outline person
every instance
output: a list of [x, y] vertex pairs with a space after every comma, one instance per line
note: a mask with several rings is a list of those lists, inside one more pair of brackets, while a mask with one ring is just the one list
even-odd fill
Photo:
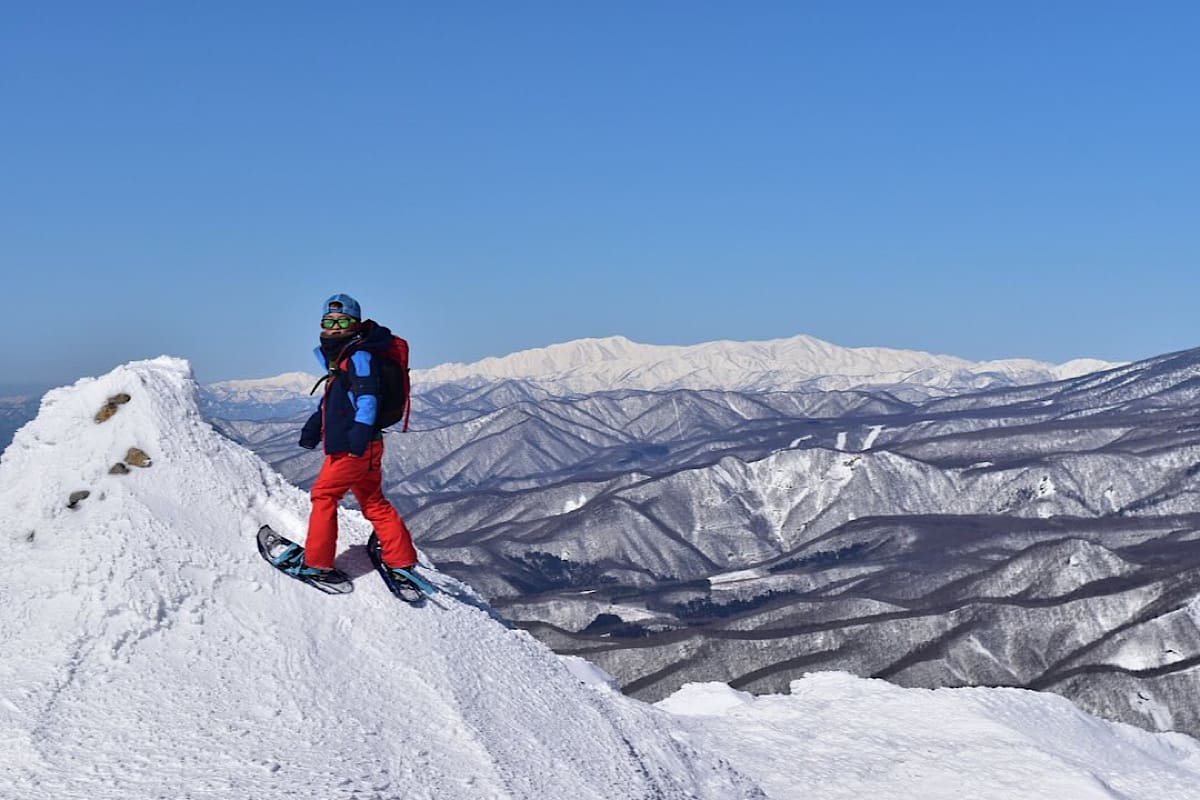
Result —
[[312, 504], [303, 564], [296, 568], [299, 576], [320, 580], [331, 575], [334, 567], [338, 530], [337, 512], [339, 503], [348, 491], [353, 493], [365, 517], [373, 524], [382, 548], [382, 560], [398, 581], [408, 579], [401, 571], [411, 569], [419, 561], [408, 528], [382, 491], [383, 436], [376, 424], [380, 392], [380, 378], [371, 349], [386, 347], [392, 332], [370, 320], [362, 320], [359, 302], [345, 294], [335, 294], [325, 302], [321, 319], [320, 345], [313, 351], [327, 376], [324, 393], [317, 409], [304, 426], [298, 444], [309, 450], [323, 442], [325, 459], [310, 493]]

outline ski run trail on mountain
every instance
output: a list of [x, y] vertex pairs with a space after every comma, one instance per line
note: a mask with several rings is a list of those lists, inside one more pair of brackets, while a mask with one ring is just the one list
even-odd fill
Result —
[[[1026, 692], [986, 690], [907, 690], [838, 674], [817, 674], [795, 683], [790, 696], [751, 698], [723, 686], [689, 685], [656, 708], [624, 697], [585, 663], [559, 658], [527, 634], [507, 628], [471, 589], [429, 566], [422, 572], [442, 590], [420, 609], [396, 601], [373, 572], [363, 547], [371, 529], [357, 512], [342, 511], [339, 566], [356, 581], [353, 594], [328, 597], [269, 568], [256, 552], [254, 535], [262, 523], [303, 541], [309, 500], [256, 456], [217, 434], [200, 414], [188, 363], [162, 356], [48, 393], [37, 418], [18, 432], [0, 465], [0, 798], [255, 798], [444, 798], [1001, 798], [1194, 798], [1200, 795], [1200, 744], [1187, 736], [1150, 733], [1088, 717], [1060, 698]], [[130, 396], [106, 422], [93, 419], [106, 402], [121, 393]]]

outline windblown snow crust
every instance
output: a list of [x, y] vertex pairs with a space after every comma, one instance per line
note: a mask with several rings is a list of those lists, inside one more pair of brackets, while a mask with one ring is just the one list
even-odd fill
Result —
[[[187, 362], [163, 358], [132, 364], [46, 395], [38, 419], [21, 429], [0, 463], [0, 581], [4, 598], [0, 618], [0, 797], [13, 798], [303, 797], [308, 798], [722, 798], [763, 796], [754, 784], [721, 762], [674, 740], [668, 714], [582, 683], [545, 647], [497, 622], [468, 588], [433, 572], [444, 593], [422, 610], [401, 605], [385, 592], [362, 549], [370, 529], [357, 513], [344, 513], [340, 566], [357, 579], [355, 593], [329, 598], [270, 569], [255, 552], [254, 533], [263, 522], [302, 540], [308, 500], [253, 454], [218, 435], [202, 420]], [[109, 474], [133, 446], [150, 456], [150, 465]], [[124, 392], [131, 398], [105, 423], [92, 419], [108, 398]]]

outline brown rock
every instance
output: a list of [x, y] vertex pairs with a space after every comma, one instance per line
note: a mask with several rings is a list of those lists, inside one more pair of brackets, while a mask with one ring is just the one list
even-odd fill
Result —
[[152, 465], [152, 461], [150, 456], [140, 449], [135, 447], [131, 447], [126, 454], [124, 461], [129, 465], [142, 468], [146, 468]]
[[105, 403], [95, 416], [96, 423], [102, 423], [108, 420], [118, 411], [120, 406], [131, 401], [131, 396], [125, 393], [120, 393], [107, 399]]
[[71, 509], [75, 509], [81, 501], [90, 496], [90, 491], [86, 490], [78, 490], [70, 494], [67, 507]]

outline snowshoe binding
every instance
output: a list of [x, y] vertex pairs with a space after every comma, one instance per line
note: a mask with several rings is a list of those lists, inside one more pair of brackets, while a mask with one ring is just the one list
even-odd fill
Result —
[[304, 564], [304, 548], [277, 533], [265, 524], [260, 529], [257, 536], [258, 550], [265, 560], [280, 571], [327, 594], [345, 594], [353, 591], [353, 584], [348, 576], [337, 569], [325, 570], [310, 567]]
[[436, 588], [416, 574], [416, 565], [405, 568], [390, 567], [382, 561], [382, 547], [376, 534], [372, 532], [367, 544], [368, 553], [373, 564], [391, 593], [399, 599], [413, 605], [421, 605], [429, 595], [436, 593]]

